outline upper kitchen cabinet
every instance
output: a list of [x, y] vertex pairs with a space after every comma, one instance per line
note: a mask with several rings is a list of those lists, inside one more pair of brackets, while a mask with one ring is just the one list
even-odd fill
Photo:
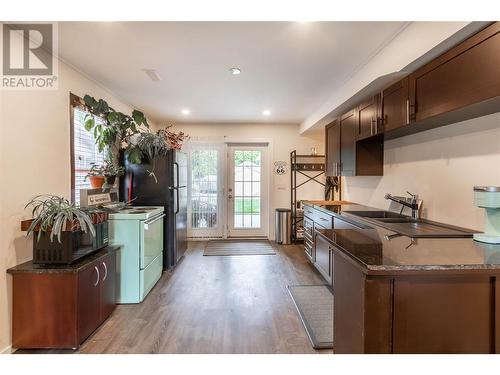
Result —
[[409, 109], [410, 105], [409, 100], [409, 94], [408, 87], [409, 79], [406, 77], [382, 91], [380, 102], [380, 131], [387, 133], [403, 127], [410, 124]]
[[355, 110], [352, 110], [341, 116], [339, 121], [340, 129], [340, 175], [345, 176], [356, 176], [356, 115]]
[[[326, 176], [377, 176], [383, 174], [383, 138], [380, 136], [370, 136], [364, 139], [358, 140], [357, 137], [359, 127], [358, 114], [358, 109], [353, 109], [331, 123], [325, 127], [326, 151]], [[375, 129], [374, 124], [371, 128]]]
[[[409, 89], [410, 107], [414, 112], [410, 114], [412, 122], [415, 121], [415, 132], [439, 126], [453, 123], [500, 111], [500, 23], [496, 22], [463, 42], [416, 71], [409, 76]], [[410, 127], [414, 127], [413, 123]]]
[[358, 140], [363, 139], [379, 134], [380, 130], [380, 122], [379, 120], [380, 116], [379, 112], [381, 95], [377, 95], [359, 105], [356, 109], [356, 136]]
[[326, 155], [326, 161], [325, 172], [326, 176], [336, 176], [340, 175], [340, 126], [337, 119], [325, 127]]

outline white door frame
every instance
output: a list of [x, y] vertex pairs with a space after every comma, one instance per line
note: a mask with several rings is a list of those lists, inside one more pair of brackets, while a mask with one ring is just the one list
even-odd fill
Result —
[[[264, 188], [267, 195], [267, 217], [262, 217], [262, 223], [267, 225], [267, 238], [272, 238], [274, 231], [274, 226], [271, 225], [273, 218], [271, 215], [271, 202], [273, 202], [273, 189], [269, 189], [272, 184], [274, 176], [272, 173], [272, 162], [274, 158], [273, 138], [244, 138], [229, 136], [221, 137], [198, 137], [194, 138], [189, 142], [188, 147], [192, 145], [217, 144], [221, 147], [221, 162], [220, 181], [221, 183], [219, 192], [221, 201], [219, 213], [220, 222], [224, 223], [222, 233], [222, 239], [228, 239], [227, 216], [227, 212], [228, 208], [226, 187], [228, 183], [228, 145], [234, 144], [249, 145], [267, 145], [267, 184]], [[188, 205], [188, 213], [190, 216], [191, 202], [191, 197], [188, 193], [189, 200]], [[192, 236], [190, 229], [190, 222], [191, 218], [188, 218], [188, 236]], [[189, 190], [191, 181], [191, 170], [189, 165], [188, 173], [189, 177]]]
[[[249, 237], [254, 238], [260, 237], [269, 238], [269, 226], [270, 222], [269, 217], [269, 208], [270, 196], [269, 192], [270, 162], [270, 156], [269, 143], [265, 142], [228, 142], [226, 145], [227, 164], [225, 170], [227, 171], [225, 185], [225, 202], [226, 206], [225, 211], [226, 212], [225, 219], [225, 238]], [[261, 212], [260, 219], [260, 228], [233, 228], [233, 224], [230, 220], [234, 220], [233, 212], [229, 212], [234, 209], [234, 199], [229, 198], [230, 194], [234, 195], [234, 191], [230, 192], [229, 189], [233, 188], [232, 184], [234, 176], [233, 163], [231, 159], [232, 155], [231, 150], [236, 148], [244, 150], [249, 150], [259, 148], [262, 150], [261, 163], [261, 203], [260, 208]]]

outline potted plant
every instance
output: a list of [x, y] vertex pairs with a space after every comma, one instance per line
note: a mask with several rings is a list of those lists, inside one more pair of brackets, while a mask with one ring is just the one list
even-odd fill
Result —
[[101, 165], [97, 163], [93, 162], [92, 161], [91, 166], [91, 167], [89, 171], [85, 177], [86, 179], [88, 178], [92, 188], [102, 188], [105, 182], [105, 174], [104, 176], [105, 169], [104, 165]]
[[33, 198], [24, 208], [31, 207], [32, 219], [21, 221], [21, 229], [27, 232], [27, 236], [33, 235], [33, 262], [44, 264], [69, 264], [82, 257], [106, 246], [108, 242], [103, 234], [108, 233], [108, 213], [95, 210], [80, 208], [70, 202], [65, 198], [53, 195], [40, 195]]

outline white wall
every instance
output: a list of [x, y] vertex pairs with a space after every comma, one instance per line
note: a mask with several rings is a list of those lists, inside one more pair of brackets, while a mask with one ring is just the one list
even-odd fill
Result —
[[385, 142], [384, 163], [384, 177], [348, 177], [343, 180], [343, 198], [352, 201], [380, 208], [388, 208], [388, 202], [383, 198], [385, 193], [403, 195], [408, 191], [419, 194], [423, 201], [424, 217], [434, 220], [478, 230], [482, 230], [484, 221], [484, 210], [473, 205], [473, 185], [491, 185], [500, 186], [500, 113], [491, 115], [419, 133]]
[[[299, 135], [299, 126], [292, 124], [217, 124], [207, 123], [205, 124], [179, 124], [175, 126], [174, 130], [185, 132], [194, 138], [199, 138], [211, 140], [223, 140], [227, 142], [243, 142], [270, 141], [269, 157], [272, 166], [275, 161], [286, 161], [289, 167], [290, 152], [296, 149], [298, 153], [309, 154], [311, 147], [318, 147], [318, 153], [322, 154], [324, 150], [323, 132], [312, 133], [307, 136]], [[270, 225], [270, 238], [274, 239], [274, 209], [281, 207], [290, 208], [290, 168], [285, 175], [275, 175], [271, 169], [269, 178], [270, 192], [269, 203]], [[298, 192], [298, 199], [323, 199], [324, 189], [320, 184], [307, 184]]]
[[322, 119], [357, 93], [362, 90], [377, 78], [394, 72], [398, 72], [409, 67], [408, 73], [412, 70], [411, 64], [421, 59], [422, 55], [426, 54], [427, 60], [435, 56], [444, 50], [435, 50], [430, 53], [427, 53], [438, 46], [450, 37], [450, 42], [461, 40], [464, 33], [472, 33], [483, 27], [482, 23], [472, 24], [468, 22], [418, 22], [411, 22], [411, 23], [364, 65], [338, 89], [333, 92], [331, 97], [319, 108], [308, 116], [301, 125], [301, 133], [315, 126], [324, 125]]
[[12, 293], [11, 276], [6, 274], [6, 270], [10, 267], [28, 260], [32, 257], [32, 245], [20, 230], [20, 219], [29, 218], [29, 214], [23, 210], [25, 204], [36, 194], [50, 193], [70, 197], [70, 124], [69, 95], [70, 91], [80, 96], [88, 93], [96, 97], [105, 99], [117, 110], [130, 112], [131, 108], [116, 98], [112, 94], [66, 65], [60, 61], [59, 66], [59, 89], [54, 91], [0, 91], [0, 174], [1, 178], [0, 189], [0, 352], [8, 351], [11, 343], [11, 323]]

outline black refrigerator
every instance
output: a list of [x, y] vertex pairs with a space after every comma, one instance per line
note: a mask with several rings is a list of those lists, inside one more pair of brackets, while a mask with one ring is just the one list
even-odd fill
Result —
[[170, 150], [167, 155], [157, 156], [152, 160], [145, 160], [140, 164], [130, 163], [122, 153], [123, 166], [125, 164], [125, 173], [120, 179], [120, 197], [122, 201], [132, 200], [131, 206], [164, 206], [165, 214], [163, 266], [164, 270], [170, 269], [176, 265], [187, 249], [187, 155], [180, 151]]

